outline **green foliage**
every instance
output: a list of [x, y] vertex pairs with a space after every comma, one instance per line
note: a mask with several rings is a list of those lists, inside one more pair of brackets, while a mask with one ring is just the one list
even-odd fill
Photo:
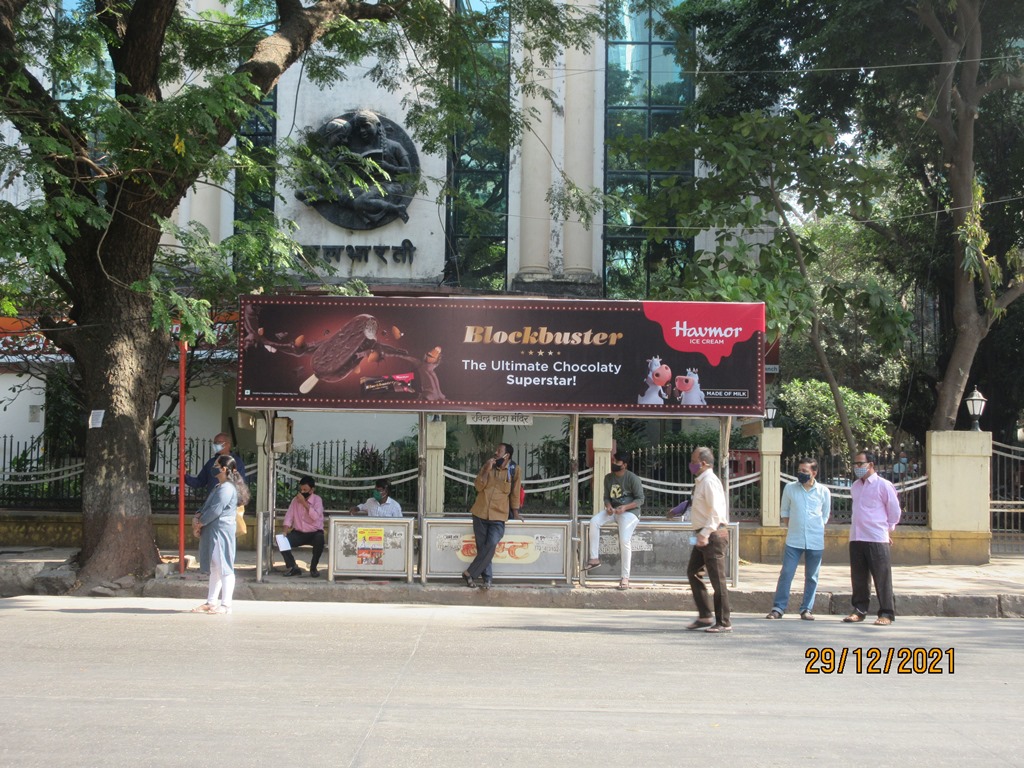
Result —
[[890, 345], [900, 345], [907, 319], [896, 303], [884, 301], [884, 292], [874, 280], [861, 277], [854, 283], [830, 281], [820, 293], [807, 272], [819, 255], [815, 245], [799, 225], [799, 216], [808, 211], [820, 216], [863, 207], [882, 183], [878, 172], [861, 164], [852, 149], [837, 141], [835, 125], [797, 112], [778, 114], [747, 112], [735, 117], [708, 117], [691, 126], [682, 126], [656, 138], [639, 152], [648, 163], [665, 165], [674, 157], [696, 157], [710, 172], [688, 184], [676, 178], [666, 179], [652, 198], [635, 200], [657, 242], [673, 237], [685, 237], [712, 227], [715, 240], [705, 248], [698, 248], [678, 283], [660, 289], [668, 297], [694, 301], [711, 297], [726, 301], [765, 301], [769, 341], [783, 334], [806, 335], [821, 303], [827, 306], [840, 319], [845, 306], [856, 304], [873, 310], [872, 321]]
[[531, 463], [540, 468], [542, 476], [546, 478], [561, 476], [569, 473], [569, 456], [565, 438], [545, 435], [535, 447], [531, 448], [529, 456]]
[[[781, 412], [775, 422], [784, 428], [788, 444], [787, 452], [815, 455], [825, 452], [836, 454], [846, 453], [846, 440], [835, 407], [833, 396], [827, 383], [822, 381], [796, 379], [783, 385], [777, 400]], [[888, 422], [889, 409], [887, 403], [879, 396], [840, 387], [857, 446], [871, 447], [885, 444], [889, 433]]]
[[[886, 255], [884, 244], [874, 234], [845, 217], [829, 216], [811, 222], [800, 230], [813, 244], [817, 257], [808, 267], [809, 278], [821, 293], [825, 322], [820, 324], [819, 333], [836, 379], [852, 389], [872, 392], [891, 402], [898, 402], [902, 391], [901, 384], [909, 368], [910, 330], [923, 330], [907, 323], [920, 314], [916, 292], [910, 292], [891, 274], [877, 265]], [[787, 336], [782, 338], [781, 355], [782, 376], [786, 379], [820, 377], [821, 365], [814, 349], [802, 336]]]
[[[665, 434], [660, 441], [661, 445], [706, 446], [710, 448], [718, 455], [720, 435], [718, 428], [700, 426], [700, 427], [685, 428], [679, 431]], [[742, 436], [740, 428], [736, 427], [731, 430], [729, 444], [732, 450], [754, 449], [758, 448], [758, 439], [752, 436], [746, 437]]]
[[[393, 6], [326, 8], [310, 30], [279, 13], [295, 14], [299, 9], [255, 0], [195, 14], [176, 7], [167, 18], [154, 16], [148, 27], [126, 23], [135, 4], [130, 2], [98, 12], [85, 5], [71, 14], [17, 5], [1, 13], [12, 34], [2, 51], [6, 86], [0, 102], [0, 117], [11, 119], [19, 131], [12, 142], [0, 142], [2, 179], [20, 178], [30, 185], [33, 197], [17, 205], [0, 200], [0, 231], [4, 261], [21, 268], [7, 269], [0, 302], [3, 312], [14, 313], [19, 294], [39, 296], [41, 284], [52, 277], [59, 290], [51, 298], [57, 315], [67, 315], [82, 297], [81, 270], [65, 272], [66, 259], [145, 232], [132, 263], [100, 265], [110, 277], [152, 297], [154, 328], [180, 322], [187, 337], [209, 332], [202, 316], [223, 305], [225, 296], [259, 287], [269, 291], [322, 280], [332, 274], [326, 264], [310, 262], [293, 243], [290, 223], [266, 218], [239, 224], [232, 242], [212, 243], [208, 232], [198, 224], [173, 225], [167, 221], [184, 192], [201, 178], [217, 185], [236, 178], [241, 196], [273, 194], [272, 180], [288, 166], [299, 177], [325, 171], [315, 153], [298, 151], [294, 142], [280, 153], [245, 140], [227, 144], [237, 128], [265, 108], [260, 101], [293, 61], [273, 58], [282, 50], [304, 54], [302, 74], [321, 86], [345, 79], [345, 68], [374, 56], [368, 78], [384, 89], [409, 88], [406, 120], [426, 152], [448, 152], [452, 136], [474, 135], [467, 157], [499, 156], [528, 129], [534, 116], [517, 105], [553, 95], [546, 84], [564, 46], [589, 49], [605, 27], [605, 9], [599, 6], [555, 5], [548, 0], [511, 0], [487, 5], [482, 11], [452, 13], [446, 5], [418, 0]], [[593, 197], [571, 188], [551, 200], [593, 216]], [[161, 234], [173, 236], [176, 245], [156, 253], [154, 246]], [[518, 54], [510, 60], [507, 46], [481, 42], [509, 37]], [[32, 72], [46, 72], [54, 91], [35, 81]]]
[[347, 476], [371, 479], [375, 479], [385, 472], [386, 463], [380, 450], [373, 446], [363, 446], [353, 457], [347, 469]]
[[699, 30], [693, 39], [680, 35], [678, 52], [697, 77], [696, 113], [723, 117], [753, 110], [796, 109], [831, 121], [869, 165], [881, 161], [886, 169], [886, 186], [864, 206], [852, 206], [848, 213], [874, 237], [875, 274], [890, 273], [906, 297], [916, 290], [928, 294], [942, 310], [916, 319], [922, 329], [933, 325], [937, 333], [919, 340], [911, 367], [940, 384], [931, 428], [951, 428], [959, 404], [956, 394], [969, 374], [980, 339], [980, 353], [1008, 371], [991, 371], [994, 381], [1011, 376], [1020, 361], [1001, 353], [990, 331], [1020, 294], [1024, 278], [1020, 256], [1024, 222], [1014, 202], [1024, 183], [1024, 146], [1018, 131], [1024, 117], [1020, 42], [1024, 37], [1024, 19], [1015, 0], [927, 0], [906, 4], [878, 0], [779, 2], [772, 0], [690, 0], [675, 7], [668, 17], [677, 28]]

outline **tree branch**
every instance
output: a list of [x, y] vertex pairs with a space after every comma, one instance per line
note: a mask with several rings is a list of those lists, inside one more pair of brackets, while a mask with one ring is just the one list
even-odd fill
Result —
[[176, 0], [136, 0], [126, 22], [121, 22], [123, 32], [119, 46], [108, 46], [108, 50], [117, 72], [124, 77], [117, 78], [116, 87], [118, 95], [140, 95], [154, 101], [160, 101], [159, 67], [166, 31], [176, 7]]
[[1002, 294], [998, 296], [995, 302], [995, 308], [1002, 311], [1019, 298], [1024, 296], [1024, 280], [1018, 279], [1015, 283], [1011, 284]]
[[952, 124], [951, 104], [955, 96], [953, 85], [955, 70], [959, 53], [959, 44], [947, 35], [935, 13], [932, 2], [920, 2], [914, 10], [922, 23], [931, 33], [939, 46], [942, 59], [937, 72], [934, 110], [930, 114], [918, 113], [919, 117], [935, 129], [947, 153], [952, 154], [955, 147], [956, 139]]
[[1002, 90], [1007, 90], [1024, 91], [1024, 76], [1017, 76], [1004, 73], [990, 80], [979, 87], [978, 92], [979, 101], [991, 92]]

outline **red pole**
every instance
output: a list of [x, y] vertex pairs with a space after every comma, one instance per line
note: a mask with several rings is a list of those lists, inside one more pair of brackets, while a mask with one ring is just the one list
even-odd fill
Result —
[[180, 339], [179, 344], [179, 447], [178, 480], [179, 541], [179, 574], [185, 574], [185, 486], [186, 450], [186, 364], [187, 342]]

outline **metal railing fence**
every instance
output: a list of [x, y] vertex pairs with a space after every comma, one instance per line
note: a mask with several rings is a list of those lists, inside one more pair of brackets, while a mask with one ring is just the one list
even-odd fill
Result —
[[[328, 508], [345, 508], [366, 499], [378, 477], [389, 477], [395, 486], [393, 495], [405, 508], [414, 508], [418, 497], [417, 444], [413, 437], [379, 450], [369, 441], [322, 441], [279, 456], [277, 499], [290, 499], [302, 474], [313, 476]], [[65, 446], [47, 444], [40, 438], [20, 442], [9, 436], [0, 436], [0, 508], [76, 509], [80, 506], [83, 460]], [[525, 513], [532, 516], [561, 517], [568, 515], [570, 454], [566, 446], [549, 441], [514, 444], [514, 457], [521, 468], [527, 495]], [[631, 469], [641, 477], [647, 494], [645, 509], [647, 516], [659, 516], [691, 493], [693, 479], [687, 467], [694, 446], [682, 443], [645, 446], [632, 452]], [[992, 531], [1024, 537], [1024, 468], [1023, 448], [995, 443], [992, 461]], [[927, 525], [927, 479], [920, 445], [905, 450], [907, 462], [902, 463], [899, 449], [878, 451], [878, 472], [895, 482], [904, 508], [904, 525]], [[730, 511], [733, 521], [760, 521], [760, 460], [753, 451], [735, 451], [730, 456]], [[154, 445], [150, 485], [154, 511], [169, 511], [177, 508], [177, 440], [172, 434]], [[466, 514], [475, 497], [471, 482], [485, 456], [476, 451], [446, 457], [446, 514]], [[819, 456], [819, 479], [833, 489], [833, 523], [849, 522], [850, 458], [848, 456]], [[196, 475], [213, 450], [208, 439], [192, 438], [186, 441], [186, 472]], [[584, 514], [590, 509], [594, 483], [593, 472], [585, 470], [580, 474], [579, 509]], [[793, 479], [800, 456], [782, 458], [783, 481]], [[205, 493], [186, 489], [187, 508], [197, 508]], [[255, 481], [255, 462], [245, 455], [250, 483]], [[582, 452], [577, 461], [584, 467], [586, 456]]]
[[[878, 474], [894, 483], [902, 508], [901, 525], [923, 526], [928, 524], [927, 497], [927, 477], [924, 464], [924, 449], [918, 444], [913, 444], [910, 448], [902, 450], [894, 448], [875, 451], [877, 460], [875, 466]], [[851, 457], [844, 455], [809, 456], [818, 462], [817, 480], [829, 486], [832, 495], [832, 524], [849, 524], [851, 517], [851, 499], [849, 490], [853, 480]], [[781, 480], [783, 484], [794, 481], [800, 459], [806, 457], [798, 455], [781, 457]], [[908, 460], [904, 463], [901, 459], [904, 455]]]
[[[693, 481], [688, 465], [695, 445], [673, 443], [648, 446], [632, 451], [630, 469], [639, 476], [645, 489], [644, 516], [659, 517], [692, 493]], [[551, 452], [549, 442], [538, 445], [514, 445], [513, 458], [526, 457], [520, 464], [526, 496], [524, 515], [546, 517], [566, 517], [569, 513], [569, 453], [567, 448], [559, 452]], [[446, 492], [445, 515], [466, 514], [475, 499], [473, 481], [485, 456], [462, 456], [454, 466], [445, 466]], [[760, 472], [753, 472], [730, 477], [730, 519], [734, 521], [760, 521]], [[590, 513], [595, 480], [592, 467], [581, 470], [579, 478], [579, 513], [584, 516]], [[730, 456], [731, 473], [743, 469], [742, 464]], [[581, 454], [579, 467], [584, 467], [586, 456]], [[603, 477], [596, 481], [602, 494]]]

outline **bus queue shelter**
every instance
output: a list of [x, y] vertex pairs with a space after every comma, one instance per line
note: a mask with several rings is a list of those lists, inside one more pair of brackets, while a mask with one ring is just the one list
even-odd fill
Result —
[[[524, 298], [413, 298], [293, 296], [243, 296], [236, 406], [261, 414], [258, 442], [262, 460], [257, 504], [259, 575], [264, 574], [263, 559], [269, 559], [275, 488], [274, 449], [290, 444], [286, 420], [277, 415], [288, 410], [410, 412], [419, 414], [418, 511], [425, 522], [443, 516], [444, 471], [442, 418], [446, 413], [547, 414], [570, 416], [569, 455], [579, 456], [579, 416], [654, 418], [716, 417], [720, 425], [723, 480], [727, 483], [727, 445], [733, 416], [764, 416], [764, 304], [756, 303], [597, 301]], [[566, 574], [571, 574], [579, 524], [578, 481], [581, 469], [572, 461], [567, 539], [562, 549]], [[453, 534], [432, 539], [426, 523], [419, 534], [423, 545], [457, 550], [461, 539]], [[386, 532], [376, 527], [364, 536], [364, 557], [371, 563]], [[553, 544], [543, 532], [532, 536], [534, 562], [540, 562]], [[595, 430], [595, 478], [609, 470], [608, 450], [600, 450]]]

